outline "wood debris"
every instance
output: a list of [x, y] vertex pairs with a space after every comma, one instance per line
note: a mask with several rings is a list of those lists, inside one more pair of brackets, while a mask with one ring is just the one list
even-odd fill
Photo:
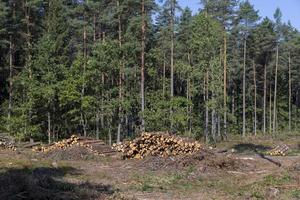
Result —
[[199, 142], [195, 141], [189, 141], [183, 138], [167, 133], [162, 132], [154, 133], [145, 132], [139, 137], [131, 141], [126, 141], [120, 144], [114, 144], [113, 147], [116, 150], [123, 153], [123, 157], [131, 159], [133, 158], [142, 159], [147, 156], [159, 156], [166, 157], [170, 156], [183, 155], [192, 154], [200, 150], [202, 146]]
[[84, 138], [74, 135], [72, 135], [69, 139], [65, 139], [58, 142], [55, 142], [54, 144], [46, 146], [37, 146], [31, 149], [36, 152], [47, 152], [56, 150], [61, 149], [65, 150], [71, 147], [77, 146], [84, 147], [96, 155], [104, 155], [105, 153], [106, 152], [103, 153], [95, 149], [94, 148], [98, 145], [102, 146], [106, 146], [104, 142], [101, 140], [95, 140]]

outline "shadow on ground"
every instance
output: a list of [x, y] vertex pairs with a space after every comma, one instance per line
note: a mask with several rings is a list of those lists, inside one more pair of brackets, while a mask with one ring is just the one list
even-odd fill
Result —
[[238, 153], [255, 153], [255, 154], [260, 152], [264, 152], [273, 149], [269, 146], [262, 145], [258, 145], [250, 143], [243, 143], [235, 145], [233, 147], [236, 151]]
[[36, 168], [32, 169], [28, 168], [16, 169], [10, 169], [6, 170], [0, 174], [0, 199], [7, 200], [19, 200], [23, 199], [36, 200], [63, 200], [86, 199], [105, 199], [113, 194], [113, 188], [109, 185], [97, 185], [85, 182], [86, 183], [71, 183], [64, 181], [63, 177], [69, 174], [77, 175], [81, 172], [71, 167], [63, 167], [61, 168]]

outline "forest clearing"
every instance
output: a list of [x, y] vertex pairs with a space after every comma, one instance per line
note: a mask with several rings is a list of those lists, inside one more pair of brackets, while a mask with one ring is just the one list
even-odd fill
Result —
[[224, 200], [239, 199], [300, 200], [300, 0], [0, 0], [0, 200], [82, 200], [89, 199], [118, 200], [194, 200], [211, 199]]
[[[112, 199], [129, 200], [158, 200], [189, 199], [193, 200], [212, 199], [300, 199], [300, 136], [291, 136], [287, 138], [268, 139], [264, 138], [247, 138], [243, 140], [234, 139], [229, 142], [222, 142], [215, 148], [202, 144], [200, 149], [196, 152], [179, 155], [159, 155], [133, 158], [124, 156], [131, 150], [120, 152], [115, 151], [100, 141], [72, 136], [72, 138], [61, 141], [41, 151], [40, 144], [29, 145], [25, 143], [14, 149], [0, 149], [0, 199], [99, 199], [108, 200]], [[289, 146], [286, 155], [270, 156], [268, 152], [279, 146]], [[137, 142], [141, 143], [142, 136]], [[157, 133], [144, 133], [149, 135]], [[174, 138], [173, 134], [169, 139]]]

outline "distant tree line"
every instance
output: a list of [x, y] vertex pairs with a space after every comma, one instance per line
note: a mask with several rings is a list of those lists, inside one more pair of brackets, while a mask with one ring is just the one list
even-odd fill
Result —
[[141, 131], [162, 131], [166, 130], [215, 142], [234, 134], [246, 135], [269, 134], [299, 130], [300, 115], [299, 111], [300, 103], [300, 33], [289, 23], [283, 23], [281, 11], [277, 9], [272, 20], [268, 18], [261, 18], [249, 1], [229, 0], [201, 0], [202, 8], [195, 16], [189, 8], [180, 8], [176, 0], [165, 0], [158, 3], [153, 0], [0, 0], [0, 123], [2, 132], [7, 132], [21, 140], [32, 138], [44, 140], [51, 142], [74, 133], [105, 139], [110, 142], [118, 142], [128, 137], [133, 137]]

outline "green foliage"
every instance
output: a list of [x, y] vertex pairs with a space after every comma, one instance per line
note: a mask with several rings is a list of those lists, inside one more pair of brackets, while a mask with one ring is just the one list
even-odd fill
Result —
[[[20, 4], [7, 1], [0, 1], [0, 76], [1, 130], [8, 131], [10, 126], [10, 133], [20, 139], [34, 137], [45, 140], [48, 127], [48, 113], [51, 132], [58, 132], [61, 137], [77, 132], [82, 133], [83, 126], [92, 137], [97, 131], [103, 139], [107, 139], [110, 132], [114, 141], [120, 124], [121, 128], [122, 138], [131, 137], [138, 133], [141, 125], [141, 115], [145, 118], [147, 131], [173, 130], [180, 133], [199, 138], [203, 137], [205, 131], [219, 130], [223, 132], [223, 112], [227, 110], [228, 132], [233, 134], [240, 133], [242, 117], [242, 94], [243, 42], [247, 41], [246, 60], [246, 118], [248, 131], [252, 133], [254, 109], [254, 70], [252, 66], [254, 60], [257, 91], [257, 111], [258, 119], [263, 119], [264, 82], [266, 85], [266, 108], [273, 105], [275, 53], [275, 46], [279, 47], [277, 120], [280, 131], [287, 129], [289, 117], [292, 116], [292, 131], [298, 130], [299, 114], [299, 77], [300, 33], [289, 23], [284, 23], [279, 8], [275, 13], [275, 21], [266, 18], [261, 21], [257, 11], [249, 1], [229, 0], [201, 0], [202, 10], [194, 15], [189, 8], [181, 9], [176, 1], [161, 1], [157, 5], [154, 0], [145, 0], [146, 19], [145, 58], [145, 112], [141, 113], [140, 95], [142, 10], [141, 1], [134, 0], [106, 1], [27, 0]], [[174, 99], [170, 96], [171, 70], [171, 43], [174, 38]], [[225, 57], [227, 62], [227, 106], [224, 108], [224, 73]], [[292, 112], [289, 116], [288, 107], [288, 83], [290, 77], [292, 85], [291, 104]], [[173, 33], [171, 29], [170, 18], [175, 16]], [[272, 117], [266, 109], [267, 124]], [[258, 120], [257, 129], [262, 129], [262, 120]], [[266, 81], [263, 73], [266, 66]], [[289, 58], [291, 77], [289, 76]]]

